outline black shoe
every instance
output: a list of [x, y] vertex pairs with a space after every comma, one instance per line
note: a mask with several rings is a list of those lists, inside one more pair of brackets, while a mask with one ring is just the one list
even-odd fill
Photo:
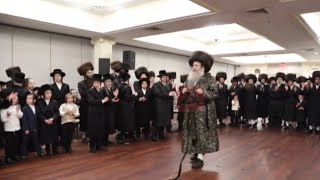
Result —
[[22, 156], [21, 157], [22, 162], [23, 161], [27, 159], [27, 157], [28, 156], [24, 155]]
[[196, 153], [194, 154], [190, 157], [190, 160], [193, 161], [197, 159], [198, 154]]
[[204, 163], [203, 161], [197, 158], [197, 159], [192, 161], [192, 169], [201, 169], [203, 167]]
[[97, 148], [95, 147], [90, 147], [90, 153], [96, 153], [97, 152]]
[[320, 131], [319, 130], [315, 130], [315, 134], [320, 134]]
[[158, 138], [153, 136], [152, 135], [151, 140], [155, 142], [158, 141]]
[[312, 134], [313, 132], [313, 130], [310, 130], [310, 129], [305, 132], [308, 134]]
[[8, 164], [12, 164], [16, 162], [12, 159], [7, 157], [6, 159], [5, 157], [5, 163]]
[[37, 156], [41, 158], [44, 157], [45, 154], [41, 152], [36, 154], [38, 155]]
[[19, 162], [21, 161], [21, 158], [18, 156], [16, 156], [12, 158], [14, 161]]

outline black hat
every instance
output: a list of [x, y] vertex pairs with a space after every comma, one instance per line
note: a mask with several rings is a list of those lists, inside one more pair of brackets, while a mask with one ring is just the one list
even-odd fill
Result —
[[6, 82], [2, 81], [0, 81], [0, 86], [2, 86], [6, 85]]
[[186, 74], [184, 75], [180, 75], [180, 81], [181, 83], [185, 83], [185, 82], [187, 79], [188, 75]]
[[135, 75], [137, 79], [140, 79], [142, 74], [146, 74], [144, 75], [148, 76], [148, 71], [146, 67], [139, 67], [139, 68], [135, 70]]
[[14, 73], [17, 72], [21, 72], [21, 70], [19, 66], [14, 66], [16, 67], [11, 67], [7, 69], [6, 70], [7, 77], [11, 78], [12, 76], [13, 78]]
[[14, 73], [12, 78], [14, 82], [19, 83], [24, 83], [25, 81], [25, 74], [21, 72], [16, 72]]
[[286, 81], [296, 81], [296, 74], [290, 73], [289, 72], [286, 76]]
[[33, 91], [37, 91], [40, 92], [38, 91], [42, 88], [38, 87], [34, 87]]
[[268, 75], [266, 74], [260, 74], [258, 78], [258, 79], [260, 83], [263, 78], [266, 82], [268, 79]]
[[148, 74], [149, 79], [151, 77], [155, 77], [155, 75], [154, 71], [149, 71]]
[[167, 74], [169, 77], [169, 79], [176, 79], [176, 72], [167, 72]]
[[130, 79], [131, 76], [128, 74], [130, 73], [124, 72], [120, 74], [120, 77], [123, 82], [124, 82]]
[[302, 83], [303, 81], [303, 83], [307, 81], [307, 78], [303, 76], [299, 76], [297, 79], [297, 83]]
[[298, 95], [300, 95], [304, 96], [305, 94], [305, 92], [303, 91], [298, 91]]
[[159, 73], [160, 74], [156, 77], [168, 76], [166, 71], [165, 70], [160, 70]]
[[113, 81], [114, 79], [114, 77], [110, 74], [104, 74], [102, 77], [103, 82], [104, 81], [109, 80]]
[[285, 80], [286, 76], [284, 73], [280, 72], [279, 71], [276, 75], [276, 79], [281, 78], [283, 79], [281, 80]]
[[204, 67], [205, 68], [205, 72], [209, 72], [214, 62], [214, 58], [213, 60], [212, 56], [205, 52], [201, 51], [196, 51], [192, 56], [189, 61], [189, 65], [192, 67], [194, 62], [196, 61], [201, 63]]
[[314, 71], [312, 74], [312, 80], [313, 82], [315, 78], [318, 77], [320, 78], [320, 71]]
[[119, 61], [114, 61], [112, 62], [111, 62], [110, 66], [112, 67], [110, 68], [116, 72], [119, 72], [121, 69], [121, 64], [123, 64]]
[[60, 74], [63, 78], [66, 74], [60, 69], [54, 69], [52, 73], [49, 74], [51, 75], [49, 76], [54, 77], [55, 74]]
[[227, 79], [227, 74], [224, 72], [218, 72], [216, 75], [216, 81], [219, 81], [221, 77], [222, 78], [225, 80]]
[[247, 83], [251, 78], [254, 82], [255, 84], [257, 81], [257, 77], [253, 74], [249, 74], [245, 76], [247, 77], [245, 79]]
[[245, 78], [245, 74], [243, 73], [241, 73], [236, 76], [238, 79], [238, 81], [244, 80]]
[[238, 77], [234, 77], [231, 79], [231, 83], [234, 82], [238, 82], [239, 80], [239, 78]]
[[100, 74], [94, 74], [92, 78], [93, 81], [97, 81], [101, 82], [102, 80], [102, 75]]
[[122, 71], [129, 72], [129, 68], [130, 68], [129, 64], [125, 63], [121, 63], [121, 67], [120, 71]]
[[276, 81], [276, 78], [274, 77], [269, 77], [268, 79], [268, 83], [271, 83], [271, 81]]
[[148, 86], [150, 85], [150, 82], [148, 78], [143, 78], [139, 80], [139, 84], [140, 88], [143, 82], [147, 82]]
[[93, 64], [91, 62], [87, 62], [78, 67], [78, 69], [77, 69], [79, 74], [82, 76], [85, 76], [88, 70], [92, 70], [93, 71], [94, 69]]
[[52, 92], [52, 89], [50, 85], [49, 84], [45, 84], [41, 86], [40, 89], [40, 93], [38, 92], [40, 94], [44, 95], [46, 91], [51, 90]]

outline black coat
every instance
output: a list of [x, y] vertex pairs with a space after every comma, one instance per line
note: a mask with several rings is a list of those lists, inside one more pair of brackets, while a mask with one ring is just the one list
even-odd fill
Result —
[[38, 123], [39, 125], [38, 116], [38, 108], [35, 107], [35, 114], [29, 105], [27, 105], [22, 108], [23, 116], [21, 121], [22, 125], [23, 132], [24, 131], [28, 130], [30, 131], [37, 130], [38, 132]]
[[[115, 112], [114, 117], [115, 115], [115, 128], [117, 129], [119, 128], [120, 116], [120, 103], [116, 103], [115, 105], [114, 103], [114, 108]], [[112, 74], [112, 75], [114, 79], [112, 83], [112, 89], [119, 89], [122, 85], [120, 77], [115, 73]]]
[[[58, 123], [57, 121], [60, 116], [59, 113], [59, 108], [58, 104], [55, 100], [51, 100], [47, 106], [46, 102], [43, 99], [38, 102], [38, 115], [40, 123], [40, 140], [41, 144], [52, 144], [57, 140], [58, 136]], [[54, 119], [53, 124], [49, 125], [44, 122], [46, 121], [44, 120], [52, 118]]]
[[257, 103], [257, 116], [261, 118], [267, 118], [268, 116], [269, 97], [270, 86], [266, 85], [263, 85], [261, 84], [257, 86], [257, 92], [258, 96]]
[[215, 101], [216, 105], [217, 117], [219, 119], [225, 119], [227, 116], [228, 97], [228, 90], [227, 85], [223, 84], [223, 87], [220, 87], [220, 85], [218, 85], [218, 90], [219, 96]]
[[[242, 90], [243, 89], [238, 86], [234, 87], [235, 86], [231, 86], [228, 91], [228, 108], [229, 112], [228, 110], [229, 115], [231, 115], [231, 111], [232, 107], [231, 103], [232, 99], [233, 101], [234, 95], [231, 94], [234, 93], [238, 95], [238, 98], [240, 102], [240, 97], [242, 92], [241, 92]], [[241, 106], [240, 107], [241, 109]]]
[[113, 91], [115, 91], [111, 88], [109, 91], [107, 88], [103, 88], [102, 91], [104, 97], [108, 97], [110, 99], [104, 104], [105, 114], [105, 120], [107, 133], [114, 133], [115, 131], [115, 103], [112, 102], [112, 100], [114, 97]]
[[87, 130], [88, 106], [89, 106], [88, 101], [88, 91], [89, 91], [91, 87], [90, 83], [86, 83], [86, 80], [85, 80], [78, 82], [78, 90], [81, 97], [80, 104], [80, 109], [79, 107], [80, 115], [80, 130], [86, 132]]
[[68, 84], [62, 83], [61, 89], [59, 89], [56, 83], [55, 83], [51, 84], [51, 85], [53, 97], [53, 99], [57, 101], [59, 105], [59, 106], [65, 102], [65, 96], [68, 92], [69, 94], [70, 89]]
[[136, 97], [132, 94], [132, 92], [131, 88], [128, 84], [124, 83], [123, 82], [119, 90], [120, 108], [120, 114], [119, 125], [118, 130], [124, 132], [134, 132], [136, 128], [134, 109], [134, 102]]
[[253, 85], [246, 85], [243, 90], [244, 94], [244, 118], [248, 120], [252, 120], [257, 119], [257, 98], [256, 100], [257, 91], [256, 87]]
[[100, 138], [105, 138], [107, 134], [106, 128], [105, 113], [105, 107], [102, 101], [104, 98], [104, 96], [101, 90], [99, 92], [97, 89], [93, 88], [88, 91], [88, 101], [89, 105], [88, 110], [87, 132], [89, 137], [92, 138], [97, 138], [102, 139]]
[[269, 110], [269, 116], [273, 118], [283, 118], [284, 112], [284, 105], [285, 89], [285, 85], [283, 84], [278, 87], [277, 84], [275, 84], [271, 87], [270, 92], [270, 98], [268, 112]]
[[[135, 102], [135, 115], [136, 119], [137, 127], [143, 127], [149, 125], [150, 121], [149, 112], [150, 107], [150, 103], [149, 99], [151, 94], [151, 90], [149, 89], [147, 89], [145, 95], [142, 90], [143, 89], [139, 89], [136, 91], [138, 94], [138, 95]], [[145, 97], [147, 99], [144, 101], [139, 101], [139, 97], [140, 99], [141, 97]]]
[[[305, 123], [306, 121], [307, 114], [308, 110], [308, 105], [306, 100], [301, 101], [303, 102], [298, 101], [296, 105], [296, 120], [297, 122], [301, 122]], [[299, 109], [299, 108], [303, 108], [304, 109]]]
[[[174, 116], [174, 97], [170, 97], [170, 116], [172, 120]], [[174, 88], [173, 85], [169, 83], [168, 85], [167, 83], [167, 85], [170, 90], [171, 91], [176, 92], [175, 86]]]
[[299, 88], [294, 86], [293, 88], [289, 87], [288, 86], [288, 90], [285, 91], [284, 108], [284, 120], [290, 122], [295, 121], [296, 115], [295, 116], [296, 103], [298, 99], [298, 95], [300, 91], [300, 89]]
[[162, 82], [158, 82], [153, 85], [152, 89], [154, 97], [155, 117], [154, 123], [153, 125], [157, 127], [163, 127], [169, 125], [170, 125], [171, 115], [171, 111], [170, 107], [171, 97], [169, 96], [170, 90], [168, 86], [163, 85], [163, 83]]
[[317, 90], [315, 86], [315, 84], [311, 89], [307, 90], [308, 102], [308, 113], [309, 117], [308, 119], [310, 124], [314, 126], [319, 126], [320, 124], [320, 113], [319, 109], [320, 105], [320, 86]]

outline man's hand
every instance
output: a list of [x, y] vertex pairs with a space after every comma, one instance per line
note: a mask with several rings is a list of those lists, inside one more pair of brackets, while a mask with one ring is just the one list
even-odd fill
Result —
[[202, 95], [203, 94], [203, 90], [201, 88], [197, 88], [199, 89], [195, 89], [197, 90], [195, 91], [197, 94]]

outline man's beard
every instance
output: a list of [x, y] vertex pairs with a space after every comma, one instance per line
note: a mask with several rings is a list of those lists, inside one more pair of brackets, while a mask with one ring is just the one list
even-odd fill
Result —
[[200, 69], [202, 70], [196, 71], [191, 70], [188, 75], [187, 80], [187, 86], [189, 87], [193, 87], [195, 84], [201, 77], [204, 73], [204, 69]]

